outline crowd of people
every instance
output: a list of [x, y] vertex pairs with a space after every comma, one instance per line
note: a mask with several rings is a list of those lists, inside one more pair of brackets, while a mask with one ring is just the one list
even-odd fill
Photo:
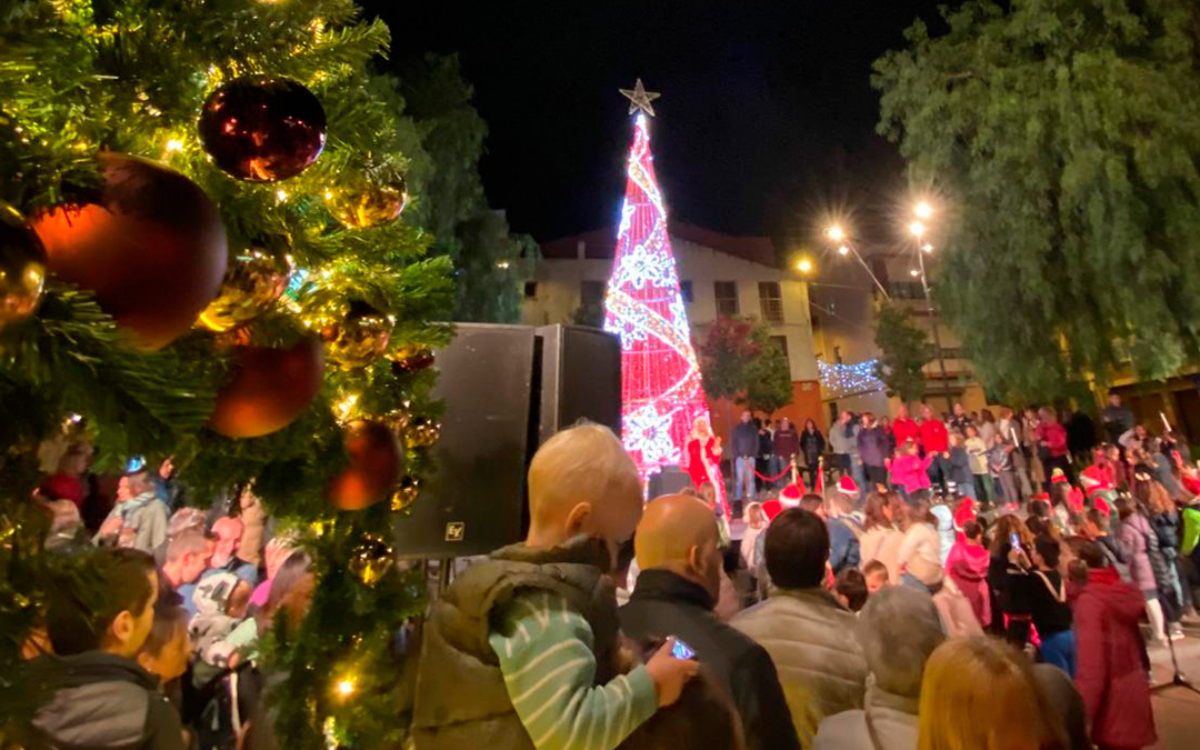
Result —
[[[998, 424], [956, 410], [947, 420], [898, 414], [887, 431], [872, 415], [843, 415], [826, 440], [814, 424], [775, 428], [770, 444], [796, 448], [806, 466], [833, 449], [841, 476], [819, 495], [794, 480], [767, 496], [748, 483], [742, 485], [743, 538], [729, 536], [719, 440], [699, 424], [688, 451], [702, 463], [691, 490], [646, 501], [635, 465], [610, 429], [584, 424], [563, 431], [541, 446], [528, 470], [528, 538], [469, 565], [434, 598], [420, 633], [410, 731], [416, 750], [484, 745], [545, 750], [632, 748], [972, 748], [1007, 750], [1144, 747], [1155, 742], [1146, 642], [1183, 636], [1178, 624], [1196, 602], [1200, 485], [1181, 445], [1118, 419], [1118, 446], [1095, 445], [1085, 469], [1066, 447], [1059, 462], [1060, 427], [1049, 409], [1022, 420], [1003, 409]], [[129, 466], [105, 508], [103, 482], [89, 473], [86, 443], [66, 445], [34, 497], [53, 518], [50, 549], [94, 544], [94, 598], [50, 597], [44, 625], [27, 646], [47, 696], [30, 718], [31, 746], [62, 748], [275, 748], [257, 645], [268, 629], [295, 627], [308, 609], [315, 583], [308, 556], [288, 534], [278, 534], [248, 489], [206, 511], [187, 506], [170, 467]]]

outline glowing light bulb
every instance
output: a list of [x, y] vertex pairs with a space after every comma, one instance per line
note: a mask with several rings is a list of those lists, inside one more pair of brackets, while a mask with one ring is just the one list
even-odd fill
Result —
[[922, 237], [926, 230], [925, 224], [919, 221], [914, 221], [909, 227], [910, 232], [915, 236], [919, 238]]
[[931, 253], [934, 249], [932, 244], [926, 243], [928, 244], [923, 245], [921, 249], [927, 253]]
[[501, 260], [496, 262], [496, 267], [501, 270], [507, 270], [510, 266], [510, 262], [507, 260]]
[[918, 277], [920, 275], [919, 270], [914, 268], [915, 269], [910, 269], [910, 276], [914, 277]]
[[354, 693], [356, 688], [355, 682], [349, 678], [345, 678], [338, 681], [336, 685], [336, 690], [339, 696], [344, 697], [342, 698], [348, 697]]
[[178, 152], [183, 150], [183, 141], [173, 138], [167, 141], [165, 147], [166, 151], [171, 152]]
[[921, 219], [927, 219], [933, 215], [933, 207], [927, 201], [922, 201], [917, 203], [914, 209], [914, 212], [917, 217]]
[[827, 236], [832, 240], [836, 242], [841, 241], [845, 236], [844, 230], [839, 225], [834, 225], [827, 229]]
[[846, 245], [841, 245], [838, 249], [839, 255], [845, 256], [849, 254], [850, 248]]
[[798, 261], [796, 268], [800, 273], [807, 274], [813, 270], [813, 265], [810, 259], [806, 258], [803, 258]]
[[287, 201], [288, 196], [287, 192], [282, 189], [277, 189], [275, 193], [276, 200], [279, 202]]

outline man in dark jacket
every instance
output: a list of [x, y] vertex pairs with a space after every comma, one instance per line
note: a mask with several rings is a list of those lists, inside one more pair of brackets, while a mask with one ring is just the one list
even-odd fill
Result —
[[735, 488], [735, 500], [741, 500], [744, 496], [748, 499], [753, 499], [755, 483], [754, 476], [755, 458], [758, 453], [759, 444], [758, 427], [753, 423], [751, 411], [742, 411], [740, 423], [733, 429], [732, 444], [736, 483]]
[[635, 534], [635, 551], [641, 572], [629, 603], [620, 609], [621, 628], [628, 636], [641, 641], [655, 640], [674, 635], [693, 649], [699, 662], [707, 667], [726, 686], [741, 717], [749, 750], [790, 750], [800, 747], [772, 659], [760, 645], [717, 619], [713, 612], [720, 586], [721, 557], [718, 532], [712, 514], [703, 503], [692, 497], [675, 495], [658, 498], [649, 504]]
[[83, 601], [71, 595], [72, 585], [66, 584], [51, 591], [47, 613], [47, 631], [56, 655], [42, 657], [32, 666], [37, 682], [48, 687], [48, 699], [35, 710], [31, 723], [36, 745], [55, 749], [118, 748], [125, 750], [182, 750], [184, 746], [180, 717], [158, 689], [158, 680], [143, 669], [134, 659], [149, 634], [153, 621], [158, 579], [152, 556], [133, 549], [106, 549], [95, 552], [87, 570], [97, 578], [89, 588], [100, 594], [97, 601]]
[[1120, 445], [1119, 440], [1121, 436], [1135, 427], [1135, 419], [1133, 413], [1127, 408], [1122, 405], [1121, 397], [1115, 393], [1110, 393], [1108, 397], [1108, 405], [1101, 410], [1101, 420], [1108, 442], [1114, 445]]
[[861, 417], [862, 425], [857, 437], [860, 458], [863, 463], [867, 484], [860, 489], [866, 494], [874, 492], [879, 485], [887, 486], [887, 473], [886, 462], [890, 453], [888, 437], [878, 422], [874, 414], [867, 412]]

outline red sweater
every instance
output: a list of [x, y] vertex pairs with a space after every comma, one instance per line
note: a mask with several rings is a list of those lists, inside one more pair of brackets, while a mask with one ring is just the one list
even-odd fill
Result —
[[916, 421], [910, 418], [909, 419], [897, 418], [893, 424], [893, 433], [895, 437], [897, 447], [902, 446], [904, 442], [911, 439], [916, 443], [920, 443], [920, 429]]
[[948, 451], [948, 432], [946, 427], [940, 420], [932, 419], [921, 422], [919, 429], [922, 445], [927, 453], [944, 453]]

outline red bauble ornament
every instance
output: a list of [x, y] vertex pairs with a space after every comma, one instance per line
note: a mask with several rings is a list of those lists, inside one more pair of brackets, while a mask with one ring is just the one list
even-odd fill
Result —
[[161, 348], [189, 330], [198, 315], [219, 291], [227, 262], [226, 233], [217, 208], [200, 187], [180, 173], [142, 158], [108, 152], [99, 155], [105, 183], [95, 203], [64, 204], [34, 217], [30, 223], [46, 248], [49, 270], [62, 279], [94, 292], [100, 307], [130, 333], [134, 345], [151, 350]]
[[281, 429], [291, 423], [313, 400], [320, 388], [323, 371], [323, 346], [316, 337], [308, 337], [289, 348], [239, 347], [235, 356], [233, 373], [218, 394], [215, 409], [210, 419], [209, 429], [231, 438], [249, 438], [262, 436]]
[[413, 350], [402, 351], [400, 356], [392, 360], [392, 372], [397, 376], [416, 372], [426, 369], [434, 364], [435, 357], [431, 349], [425, 348], [420, 348]]
[[214, 91], [204, 103], [198, 123], [199, 134], [204, 148], [219, 168], [237, 179], [254, 182], [283, 180], [299, 174], [316, 161], [324, 146], [326, 135], [326, 116], [319, 100], [301, 84], [291, 79], [250, 76], [229, 81]]
[[345, 435], [345, 447], [350, 459], [350, 465], [330, 485], [328, 496], [333, 505], [342, 510], [360, 510], [391, 496], [397, 482], [404, 469], [404, 455], [396, 433], [382, 423], [365, 420], [357, 420], [347, 425]]

